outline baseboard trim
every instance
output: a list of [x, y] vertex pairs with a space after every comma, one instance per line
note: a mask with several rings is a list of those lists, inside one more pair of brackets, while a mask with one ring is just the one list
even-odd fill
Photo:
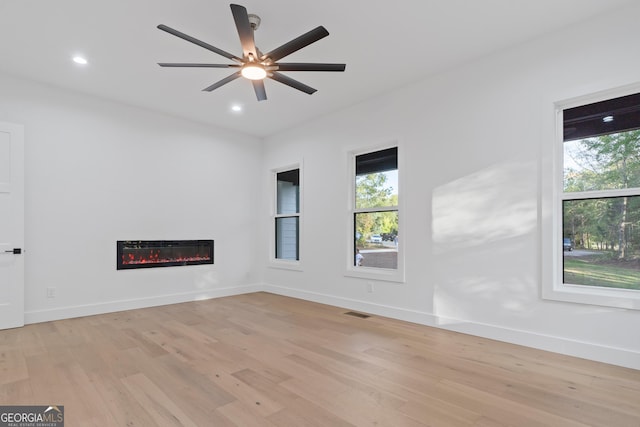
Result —
[[204, 290], [155, 296], [151, 297], [125, 300], [113, 301], [103, 303], [63, 307], [45, 310], [29, 311], [25, 313], [25, 324], [39, 323], [43, 322], [87, 316], [165, 305], [224, 297], [249, 293], [258, 292], [264, 290], [262, 284], [252, 284], [225, 288]]
[[640, 370], [640, 352], [573, 340], [560, 337], [545, 335], [493, 325], [478, 323], [443, 317], [424, 312], [368, 302], [268, 284], [264, 284], [261, 290], [271, 293], [335, 306], [424, 325], [472, 335], [581, 358], [625, 367]]

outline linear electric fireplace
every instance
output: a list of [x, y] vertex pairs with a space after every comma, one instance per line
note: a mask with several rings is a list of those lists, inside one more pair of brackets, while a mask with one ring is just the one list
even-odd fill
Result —
[[214, 240], [128, 240], [126, 241], [117, 241], [117, 270], [157, 267], [209, 264], [214, 264]]

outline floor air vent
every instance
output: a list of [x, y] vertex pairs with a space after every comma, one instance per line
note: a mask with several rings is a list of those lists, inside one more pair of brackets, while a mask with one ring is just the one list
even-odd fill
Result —
[[350, 311], [343, 314], [347, 315], [360, 318], [365, 319], [370, 317], [371, 316], [366, 314]]

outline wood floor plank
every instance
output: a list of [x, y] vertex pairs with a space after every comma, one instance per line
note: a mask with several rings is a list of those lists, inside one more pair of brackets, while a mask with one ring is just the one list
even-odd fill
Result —
[[136, 401], [143, 407], [147, 409], [147, 411], [152, 417], [156, 425], [163, 426], [174, 426], [197, 427], [197, 424], [163, 392], [161, 388], [150, 380], [143, 374], [135, 374], [121, 380]]
[[260, 405], [249, 405], [241, 401], [235, 401], [219, 408], [216, 410], [220, 413], [236, 426], [241, 427], [279, 427], [279, 425], [271, 422], [265, 416], [259, 409]]
[[140, 403], [136, 400], [134, 396], [120, 379], [120, 378], [107, 373], [103, 374], [92, 373], [91, 375], [97, 395], [106, 409], [110, 411], [114, 426], [141, 427], [154, 425], [154, 419]]
[[2, 404], [15, 405], [29, 405], [34, 403], [34, 396], [31, 387], [31, 383], [29, 379], [25, 379], [14, 382], [5, 382], [0, 389], [0, 402], [5, 402]]
[[336, 382], [350, 389], [358, 391], [366, 395], [375, 400], [376, 404], [388, 408], [398, 408], [408, 401], [395, 391], [381, 385], [376, 374], [369, 376], [364, 376], [359, 373], [352, 375], [353, 371], [350, 371], [345, 374], [336, 369], [332, 369], [295, 354], [286, 358], [287, 366], [287, 371], [295, 378], [311, 378], [320, 377], [332, 379]]
[[327, 384], [295, 378], [282, 383], [282, 387], [316, 405], [340, 419], [355, 425], [379, 425], [415, 427], [423, 427], [429, 424], [418, 421], [404, 413], [381, 405], [373, 398], [354, 389], [334, 390]]
[[269, 416], [268, 420], [274, 424], [281, 427], [295, 427], [299, 426], [310, 427], [355, 427], [355, 425], [335, 416], [303, 398], [295, 398], [283, 409], [274, 414]]
[[437, 399], [431, 398], [424, 399], [420, 402], [413, 401], [409, 401], [399, 408], [399, 412], [415, 420], [420, 420], [428, 425], [465, 426], [477, 425], [475, 424], [482, 419], [481, 415], [466, 408]]
[[203, 375], [196, 371], [190, 366], [170, 355], [167, 355], [157, 359], [155, 363], [142, 367], [141, 371], [148, 378], [162, 386], [165, 393], [175, 402], [179, 402], [181, 406], [186, 407], [189, 413], [197, 413], [200, 409], [211, 413], [216, 408], [234, 401], [235, 397], [230, 393], [211, 380], [209, 376]]
[[113, 424], [112, 416], [108, 409], [103, 403], [101, 398], [95, 387], [93, 382], [82, 367], [73, 360], [56, 366], [62, 380], [58, 387], [63, 390], [55, 396], [50, 397], [47, 404], [52, 404], [59, 401], [68, 401], [71, 390], [74, 396], [73, 406], [69, 408], [69, 412], [76, 418], [82, 419], [84, 424], [88, 426], [102, 426], [106, 424]]
[[[234, 373], [233, 376], [247, 385], [268, 395], [279, 403], [285, 408], [267, 417], [270, 421], [275, 422], [279, 425], [351, 425], [350, 423], [331, 412], [297, 394], [290, 391], [284, 387], [270, 379], [250, 369], [244, 369], [244, 370]], [[295, 420], [301, 424], [289, 424]]]
[[272, 398], [270, 393], [259, 390], [254, 388], [230, 374], [224, 373], [218, 373], [211, 376], [211, 380], [235, 397], [235, 401], [221, 407], [225, 407], [228, 409], [221, 412], [227, 415], [234, 412], [238, 407], [238, 405], [228, 406], [234, 403], [241, 402], [242, 406], [252, 408], [252, 413], [258, 414], [262, 417], [265, 418], [284, 409], [285, 405]]
[[509, 395], [498, 395], [479, 388], [472, 387], [447, 380], [443, 380], [441, 384], [437, 395], [442, 399], [458, 402], [458, 404], [474, 411], [484, 414], [487, 418], [504, 423], [508, 425], [527, 427], [560, 426], [565, 427], [582, 427], [598, 425], [610, 427], [615, 426], [624, 426], [624, 424], [602, 424], [592, 423], [586, 424], [575, 420], [572, 416], [573, 411], [569, 411], [565, 414], [558, 415], [541, 408], [530, 406], [525, 403], [518, 403], [511, 400]]
[[363, 319], [345, 315], [346, 309], [265, 293], [257, 293], [29, 325], [0, 332], [0, 404], [64, 404], [68, 425], [99, 426], [322, 426], [371, 426], [576, 427], [640, 427], [640, 371], [590, 361], [376, 316]]
[[22, 380], [27, 379], [29, 375], [28, 374], [27, 368], [22, 350], [18, 348], [19, 349], [8, 349], [0, 350], [0, 384], [11, 383]]

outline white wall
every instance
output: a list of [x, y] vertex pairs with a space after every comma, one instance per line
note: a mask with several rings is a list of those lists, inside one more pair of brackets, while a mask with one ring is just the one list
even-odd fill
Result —
[[[0, 120], [23, 124], [25, 128], [25, 266], [25, 319], [26, 323], [144, 306], [185, 301], [252, 290], [259, 281], [255, 271], [258, 195], [257, 183], [262, 153], [260, 140], [119, 104], [5, 76], [0, 76]], [[116, 239], [215, 239], [215, 265], [116, 271]], [[46, 287], [56, 287], [56, 298], [46, 298]]]
[[[640, 15], [640, 7], [634, 7], [482, 59], [269, 138], [263, 168], [264, 212], [269, 213], [268, 170], [300, 161], [304, 164], [303, 272], [272, 268], [263, 257], [265, 286], [269, 291], [348, 307], [640, 369], [640, 312], [541, 300], [543, 248], [542, 223], [551, 220], [541, 209], [543, 198], [550, 197], [548, 181], [542, 179], [549, 171], [549, 154], [555, 132], [554, 102], [639, 81], [640, 57], [636, 54], [640, 31], [636, 17]], [[398, 140], [405, 163], [400, 183], [405, 211], [400, 233], [406, 244], [406, 283], [375, 282], [373, 294], [367, 292], [366, 280], [344, 277], [347, 231], [347, 152], [351, 149], [379, 145]], [[265, 214], [261, 223], [265, 240], [273, 227]]]

